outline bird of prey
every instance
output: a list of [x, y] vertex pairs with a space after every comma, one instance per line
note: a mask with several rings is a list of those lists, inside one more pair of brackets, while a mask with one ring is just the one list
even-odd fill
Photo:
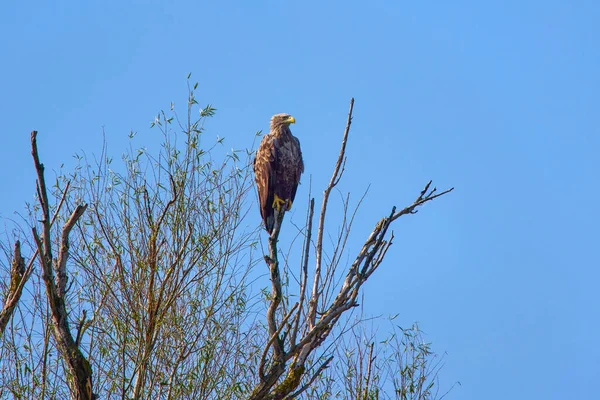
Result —
[[271, 235], [275, 224], [275, 211], [282, 212], [290, 210], [295, 197], [300, 178], [304, 168], [299, 140], [291, 133], [289, 125], [295, 122], [295, 118], [288, 114], [276, 114], [270, 119], [270, 133], [264, 136], [258, 148], [254, 162], [255, 179], [258, 191], [260, 211], [267, 232]]

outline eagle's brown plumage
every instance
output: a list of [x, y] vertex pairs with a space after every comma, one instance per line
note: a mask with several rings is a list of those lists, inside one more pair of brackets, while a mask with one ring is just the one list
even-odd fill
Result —
[[256, 153], [254, 164], [255, 179], [257, 185], [261, 215], [268, 233], [272, 233], [275, 221], [274, 207], [280, 206], [282, 211], [286, 211], [290, 209], [294, 200], [301, 175], [304, 169], [299, 140], [293, 136], [289, 128], [290, 123], [295, 123], [295, 119], [287, 114], [278, 114], [271, 117], [270, 132], [264, 136]]

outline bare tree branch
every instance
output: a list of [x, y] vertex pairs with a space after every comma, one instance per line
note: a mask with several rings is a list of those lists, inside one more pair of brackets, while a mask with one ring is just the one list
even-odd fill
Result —
[[318, 306], [320, 289], [319, 288], [321, 276], [322, 261], [323, 241], [325, 218], [330, 192], [337, 184], [341, 178], [344, 169], [342, 167], [345, 163], [345, 150], [352, 120], [352, 115], [354, 103], [354, 98], [351, 98], [346, 126], [343, 137], [340, 152], [329, 184], [325, 190], [323, 195], [323, 199], [317, 235], [316, 250], [316, 265], [309, 311], [308, 318], [310, 328], [314, 328]]
[[372, 342], [371, 342], [368, 347], [369, 347], [369, 352], [367, 362], [367, 373], [365, 381], [365, 387], [364, 392], [361, 397], [366, 400], [370, 398], [369, 394], [370, 385], [371, 383], [373, 362], [375, 361], [375, 356], [373, 356], [374, 343]]
[[311, 198], [309, 204], [309, 210], [307, 220], [307, 225], [303, 258], [303, 263], [301, 269], [300, 296], [298, 303], [299, 303], [299, 309], [295, 319], [290, 338], [290, 343], [295, 346], [298, 331], [306, 294], [306, 287], [308, 280], [308, 266], [309, 256], [312, 234], [312, 227], [314, 212], [314, 198]]
[[426, 185], [417, 198], [411, 205], [406, 207], [393, 215], [392, 220], [396, 220], [398, 218], [403, 215], [416, 213], [418, 211], [417, 208], [427, 202], [451, 192], [455, 189], [453, 187], [435, 195], [436, 190], [438, 189], [434, 187], [430, 192], [429, 189], [432, 182], [431, 179]]
[[43, 217], [41, 221], [43, 228], [43, 233], [41, 239], [35, 227], [32, 228], [32, 233], [37, 245], [40, 265], [42, 266], [42, 277], [46, 286], [46, 292], [52, 315], [54, 337], [58, 347], [67, 365], [72, 378], [71, 384], [73, 397], [78, 400], [92, 400], [94, 397], [92, 389], [92, 371], [88, 360], [84, 357], [70, 331], [68, 315], [66, 308], [66, 286], [67, 280], [66, 265], [69, 254], [69, 233], [86, 210], [87, 205], [78, 205], [73, 212], [63, 227], [59, 245], [59, 256], [54, 269], [53, 266], [50, 210], [44, 174], [44, 167], [39, 158], [36, 138], [37, 131], [31, 132], [32, 154], [38, 178], [37, 191]]
[[5, 304], [0, 312], [0, 337], [4, 332], [5, 328], [15, 309], [21, 296], [24, 285], [22, 284], [27, 278], [24, 259], [21, 255], [20, 241], [17, 240], [14, 245], [14, 249], [12, 265], [10, 273], [10, 284], [6, 298]]
[[[276, 214], [277, 220], [272, 234], [269, 239], [269, 255], [264, 258], [270, 269], [272, 287], [272, 294], [267, 313], [267, 321], [269, 328], [269, 339], [264, 349], [259, 368], [260, 383], [256, 386], [249, 399], [256, 400], [276, 400], [294, 397], [306, 390], [331, 359], [327, 360], [308, 381], [297, 390], [305, 375], [309, 358], [327, 338], [343, 314], [358, 305], [357, 300], [361, 287], [371, 275], [381, 264], [394, 239], [393, 232], [387, 237], [390, 224], [403, 215], [416, 213], [419, 206], [440, 196], [449, 193], [453, 188], [436, 195], [436, 188], [430, 190], [431, 180], [412, 204], [398, 212], [394, 206], [388, 215], [378, 222], [351, 264], [337, 294], [330, 304], [323, 304], [323, 284], [335, 286], [336, 270], [349, 233], [342, 231], [338, 236], [331, 261], [323, 272], [323, 239], [325, 228], [325, 217], [331, 191], [339, 182], [343, 173], [346, 160], [345, 150], [351, 124], [354, 100], [352, 99], [339, 155], [330, 181], [324, 192], [315, 247], [315, 270], [312, 290], [301, 332], [300, 323], [303, 313], [309, 251], [314, 203], [311, 198], [307, 221], [307, 230], [301, 270], [299, 307], [289, 333], [289, 341], [285, 342], [280, 336], [289, 317], [296, 307], [278, 324], [276, 314], [282, 298], [280, 273], [277, 258], [277, 240], [283, 215]], [[371, 382], [371, 365], [374, 361], [372, 345], [369, 355], [366, 385], [358, 396], [367, 398]], [[347, 226], [348, 198], [343, 200], [344, 214], [342, 229], [351, 229]], [[264, 373], [264, 368], [267, 363], [266, 357], [271, 346], [274, 350], [268, 371]]]
[[267, 360], [267, 355], [269, 350], [271, 346], [275, 341], [279, 339], [279, 335], [285, 326], [285, 325], [289, 319], [297, 309], [299, 304], [297, 302], [288, 313], [281, 323], [279, 327], [275, 333], [271, 337], [267, 343], [261, 357], [261, 361], [259, 365], [259, 376], [262, 381], [266, 379], [264, 371], [265, 364]]

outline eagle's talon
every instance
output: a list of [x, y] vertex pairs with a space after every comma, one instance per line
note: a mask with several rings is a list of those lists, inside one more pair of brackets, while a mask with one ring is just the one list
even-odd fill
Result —
[[274, 196], [274, 200], [272, 206], [272, 207], [279, 212], [281, 212], [281, 208], [286, 204], [286, 201], [280, 198], [280, 197], [276, 195]]

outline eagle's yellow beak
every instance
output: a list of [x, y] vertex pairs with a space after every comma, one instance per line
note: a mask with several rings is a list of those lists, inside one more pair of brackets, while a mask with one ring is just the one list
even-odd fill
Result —
[[292, 124], [296, 122], [294, 117], [292, 116], [291, 116], [285, 121], [288, 123]]

